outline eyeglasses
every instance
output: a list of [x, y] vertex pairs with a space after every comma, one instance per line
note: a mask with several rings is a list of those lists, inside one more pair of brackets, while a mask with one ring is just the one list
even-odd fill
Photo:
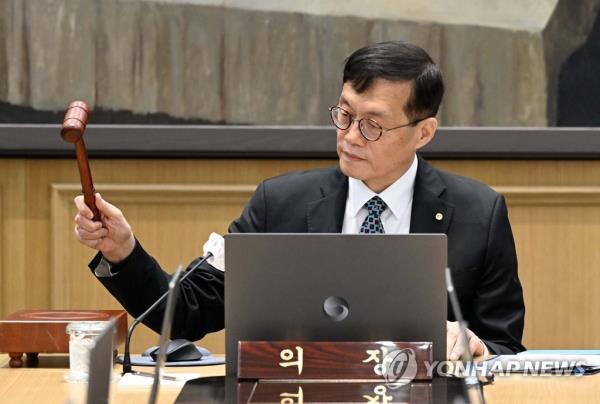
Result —
[[369, 141], [377, 141], [381, 137], [383, 133], [396, 129], [411, 126], [423, 120], [429, 118], [427, 117], [418, 119], [400, 126], [385, 129], [374, 120], [369, 118], [356, 119], [346, 110], [338, 106], [329, 107], [331, 119], [335, 127], [341, 130], [346, 130], [350, 128], [354, 121], [358, 121], [359, 131], [364, 138]]

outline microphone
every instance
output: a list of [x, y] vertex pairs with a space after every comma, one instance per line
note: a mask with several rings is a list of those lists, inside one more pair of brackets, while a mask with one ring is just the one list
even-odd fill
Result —
[[[451, 304], [456, 320], [459, 324], [460, 333], [460, 337], [462, 344], [463, 353], [461, 356], [464, 361], [473, 363], [473, 359], [469, 348], [467, 336], [467, 326], [463, 318], [458, 299], [451, 277], [450, 268], [446, 268], [445, 271], [446, 285]], [[473, 372], [469, 372], [464, 379], [465, 386], [468, 398], [470, 403], [479, 403], [484, 404], [485, 402], [481, 383], [476, 373], [478, 371], [473, 367]]]
[[[131, 373], [132, 369], [130, 350], [130, 342], [133, 331], [137, 325], [143, 321], [154, 309], [166, 299], [169, 294], [168, 290], [156, 300], [150, 307], [134, 320], [128, 330], [125, 342], [123, 361], [123, 367], [122, 374]], [[207, 261], [207, 259], [213, 256], [212, 252], [209, 252], [186, 272], [179, 280], [180, 283], [187, 278], [194, 271]]]

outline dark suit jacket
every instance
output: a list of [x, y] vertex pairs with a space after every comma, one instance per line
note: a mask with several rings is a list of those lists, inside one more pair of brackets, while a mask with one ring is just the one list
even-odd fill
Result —
[[[516, 253], [504, 198], [488, 187], [473, 180], [447, 173], [432, 167], [420, 158], [414, 188], [410, 233], [444, 233], [448, 235], [448, 261], [461, 306], [469, 326], [487, 345], [493, 353], [513, 353], [525, 349], [521, 344], [524, 321], [524, 305], [521, 285], [518, 278]], [[229, 232], [341, 233], [348, 189], [348, 178], [336, 168], [293, 173], [269, 179], [260, 184], [239, 218], [230, 225]], [[187, 279], [181, 287], [172, 337], [195, 340], [210, 332], [222, 329], [224, 325], [224, 277], [222, 272], [207, 265]], [[105, 286], [133, 316], [140, 315], [167, 287], [169, 276], [161, 270], [157, 262], [145, 252], [138, 241], [132, 254], [114, 269], [118, 274], [108, 278], [98, 278]], [[146, 324], [156, 330], [160, 330], [161, 310], [147, 318]], [[98, 254], [90, 264], [90, 268], [95, 268], [100, 258]], [[444, 215], [442, 220], [436, 220], [436, 213]], [[455, 320], [449, 309], [448, 320]]]

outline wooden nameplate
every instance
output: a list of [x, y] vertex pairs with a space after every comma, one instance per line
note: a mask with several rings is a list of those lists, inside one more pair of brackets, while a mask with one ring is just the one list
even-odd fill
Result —
[[11, 358], [9, 363], [10, 367], [19, 367], [23, 365], [22, 357], [23, 353], [32, 358], [37, 358], [38, 353], [69, 353], [69, 336], [66, 332], [66, 327], [69, 323], [77, 321], [106, 321], [113, 317], [117, 319], [117, 344], [123, 342], [127, 333], [127, 313], [122, 310], [21, 310], [11, 314], [4, 319], [0, 321], [0, 352], [7, 352]]
[[237, 374], [239, 379], [269, 380], [346, 380], [379, 381], [389, 383], [403, 383], [407, 381], [432, 380], [432, 375], [430, 371], [432, 360], [432, 342], [426, 342], [309, 342], [287, 341], [240, 341], [238, 345], [238, 365]]

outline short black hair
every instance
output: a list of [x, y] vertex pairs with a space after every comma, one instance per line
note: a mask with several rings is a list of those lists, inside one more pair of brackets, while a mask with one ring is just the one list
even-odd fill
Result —
[[346, 60], [343, 75], [343, 83], [349, 82], [355, 91], [361, 93], [369, 89], [375, 79], [381, 78], [392, 81], [408, 81], [412, 83], [412, 92], [404, 111], [411, 120], [433, 117], [437, 114], [444, 92], [444, 87], [441, 72], [426, 51], [415, 45], [402, 41], [387, 41], [366, 46], [355, 51]]

